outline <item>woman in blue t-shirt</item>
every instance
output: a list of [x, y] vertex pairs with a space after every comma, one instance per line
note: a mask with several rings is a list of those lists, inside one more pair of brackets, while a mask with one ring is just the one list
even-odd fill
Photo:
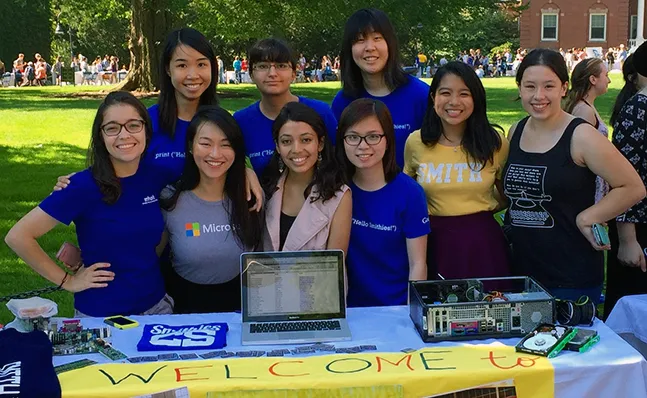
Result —
[[173, 170], [173, 182], [180, 177], [184, 164], [187, 127], [200, 105], [218, 105], [216, 91], [218, 72], [214, 49], [201, 32], [191, 28], [181, 28], [170, 33], [167, 37], [159, 64], [160, 93], [157, 103], [148, 109], [152, 121], [153, 133], [150, 147], [144, 160], [155, 165], [163, 165]]
[[163, 191], [161, 200], [166, 226], [164, 240], [169, 239], [173, 269], [169, 286], [169, 292], [175, 300], [175, 313], [231, 312], [240, 309], [240, 255], [245, 251], [254, 251], [260, 245], [261, 225], [259, 212], [248, 210], [245, 188], [245, 148], [242, 132], [233, 117], [225, 110], [216, 106], [200, 107], [188, 127], [186, 141], [186, 157], [181, 179]]
[[[159, 66], [160, 92], [157, 104], [148, 109], [154, 130], [150, 148], [144, 161], [157, 165], [164, 165], [174, 172], [169, 184], [180, 178], [184, 163], [186, 134], [189, 123], [201, 105], [217, 105], [216, 87], [218, 80], [218, 69], [215, 53], [211, 45], [201, 32], [191, 28], [181, 28], [170, 33], [167, 37]], [[250, 168], [247, 172], [248, 181], [247, 186], [247, 198], [251, 200], [250, 189], [256, 198], [255, 210], [260, 210], [262, 203], [262, 191], [257, 176]]]
[[[180, 28], [169, 34], [164, 45], [159, 65], [160, 93], [157, 103], [148, 109], [152, 130], [152, 138], [142, 162], [170, 170], [167, 183], [171, 184], [180, 178], [184, 163], [186, 134], [189, 123], [200, 105], [217, 105], [216, 87], [218, 80], [218, 69], [215, 53], [211, 45], [201, 32], [191, 28]], [[257, 177], [253, 170], [247, 170], [248, 181], [247, 188], [249, 201], [252, 192], [257, 201], [254, 210], [260, 210], [262, 203], [262, 190]], [[69, 182], [69, 176], [60, 177], [56, 189], [66, 187]]]
[[353, 196], [351, 236], [347, 254], [348, 290], [348, 306], [372, 306], [403, 305], [407, 303], [408, 280], [425, 280], [427, 276], [426, 254], [427, 236], [430, 230], [425, 195], [421, 187], [410, 177], [400, 172], [395, 162], [395, 137], [392, 120], [388, 109], [381, 101], [370, 99], [359, 99], [352, 102], [342, 113], [337, 135], [336, 155], [348, 178]]
[[392, 116], [395, 132], [395, 154], [397, 163], [401, 168], [404, 163], [404, 150], [405, 142], [410, 133], [421, 127], [427, 105], [428, 85], [417, 78], [407, 75], [401, 67], [399, 45], [393, 26], [385, 13], [376, 9], [361, 9], [354, 13], [345, 24], [340, 57], [342, 88], [335, 97], [332, 103], [332, 109], [336, 119], [340, 119], [343, 110], [356, 98], [367, 98], [378, 99], [386, 104]]
[[[132, 94], [125, 92], [113, 92], [108, 95], [98, 109], [93, 125], [88, 158], [89, 168], [74, 175], [70, 187], [53, 193], [20, 220], [8, 233], [5, 241], [26, 263], [45, 278], [62, 288], [74, 293], [77, 316], [86, 315], [101, 317], [116, 315], [172, 313], [172, 302], [165, 294], [157, 251], [164, 227], [158, 196], [167, 178], [163, 173], [139, 162], [151, 138], [150, 120], [145, 108]], [[83, 266], [74, 275], [66, 273], [41, 248], [36, 240], [51, 230], [59, 223], [68, 224], [75, 223]]]

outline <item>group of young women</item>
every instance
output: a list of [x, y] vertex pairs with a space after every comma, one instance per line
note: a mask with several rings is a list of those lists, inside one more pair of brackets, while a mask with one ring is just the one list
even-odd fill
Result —
[[[342, 86], [330, 109], [325, 103], [292, 94], [289, 87], [295, 76], [297, 60], [284, 42], [274, 39], [261, 40], [248, 51], [251, 77], [261, 93], [261, 100], [232, 115], [217, 106], [215, 54], [204, 36], [186, 27], [169, 34], [160, 66], [161, 92], [158, 103], [147, 110], [130, 93], [110, 93], [99, 108], [93, 125], [87, 170], [59, 179], [59, 188], [13, 227], [5, 240], [23, 260], [46, 279], [75, 294], [76, 315], [147, 314], [234, 311], [240, 308], [240, 254], [245, 251], [342, 249], [346, 254], [349, 306], [405, 305], [409, 280], [525, 275], [533, 276], [559, 298], [576, 299], [585, 294], [597, 302], [603, 283], [603, 248], [596, 243], [590, 227], [621, 215], [619, 257], [630, 259], [626, 264], [637, 266], [635, 246], [646, 234], [622, 225], [640, 222], [646, 213], [635, 205], [645, 197], [645, 185], [634, 168], [644, 167], [642, 160], [626, 159], [600, 132], [603, 124], [592, 103], [608, 84], [603, 66], [591, 66], [588, 88], [573, 100], [573, 112], [582, 111], [582, 119], [571, 115], [560, 108], [569, 84], [566, 66], [558, 52], [538, 49], [525, 56], [517, 74], [520, 101], [529, 116], [513, 126], [506, 140], [501, 129], [488, 121], [484, 87], [471, 68], [454, 61], [439, 69], [430, 87], [401, 71], [396, 36], [387, 16], [377, 9], [364, 9], [352, 14], [345, 27], [341, 58]], [[84, 266], [74, 273], [65, 272], [40, 247], [36, 240], [60, 223], [75, 223]], [[645, 95], [632, 97], [618, 114], [625, 136], [635, 137], [644, 126]], [[493, 215], [496, 211], [507, 208], [508, 240]], [[624, 114], [642, 116], [643, 123], [625, 124]], [[637, 86], [645, 87], [647, 72], [638, 70]], [[596, 198], [596, 182], [605, 189]], [[163, 272], [165, 262], [170, 263], [170, 272]]]

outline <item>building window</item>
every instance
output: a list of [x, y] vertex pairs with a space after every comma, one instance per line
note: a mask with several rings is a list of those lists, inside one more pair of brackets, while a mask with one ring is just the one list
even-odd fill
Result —
[[589, 41], [606, 41], [606, 17], [607, 17], [605, 13], [590, 13], [590, 28]]
[[634, 41], [637, 37], [637, 33], [638, 17], [637, 15], [632, 15], [630, 21], [630, 35], [629, 39]]
[[542, 13], [541, 40], [544, 41], [557, 41], [558, 35], [558, 13]]

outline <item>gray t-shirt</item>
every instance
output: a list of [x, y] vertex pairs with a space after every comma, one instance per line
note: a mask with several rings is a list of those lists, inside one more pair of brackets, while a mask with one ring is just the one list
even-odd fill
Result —
[[[218, 284], [230, 281], [240, 274], [240, 256], [245, 250], [239, 244], [230, 225], [227, 211], [228, 199], [215, 202], [206, 201], [198, 197], [192, 191], [185, 191], [180, 194], [174, 209], [169, 212], [163, 211], [171, 250], [171, 261], [176, 272], [185, 279], [191, 282], [199, 284]], [[162, 191], [161, 197], [170, 197], [172, 191], [167, 187]]]

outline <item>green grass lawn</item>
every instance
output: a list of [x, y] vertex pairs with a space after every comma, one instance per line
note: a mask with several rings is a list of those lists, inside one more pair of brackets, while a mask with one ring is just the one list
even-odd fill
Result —
[[[0, 88], [0, 197], [0, 235], [3, 239], [0, 243], [0, 296], [50, 286], [48, 282], [32, 271], [4, 244], [4, 237], [13, 224], [49, 194], [58, 176], [85, 168], [85, 157], [91, 126], [100, 99], [84, 97], [70, 97], [68, 94], [100, 90], [104, 87], [66, 87], [36, 88]], [[505, 129], [524, 116], [520, 103], [515, 101], [517, 92], [513, 78], [483, 79], [487, 92], [490, 121], [501, 125]], [[223, 94], [220, 105], [232, 112], [252, 103], [258, 99], [258, 93], [253, 85], [220, 85], [218, 91]], [[322, 100], [330, 103], [340, 86], [338, 82], [294, 84], [293, 93]], [[39, 240], [41, 245], [53, 258], [63, 241], [76, 242], [74, 227], [59, 226]], [[596, 104], [604, 119], [608, 120], [613, 103], [622, 83], [622, 76], [614, 73], [609, 93], [598, 100]], [[70, 317], [73, 313], [72, 295], [64, 291], [46, 296], [59, 304], [59, 314]], [[0, 302], [0, 323], [6, 323], [13, 318], [4, 305]], [[144, 99], [146, 106], [154, 103], [156, 99]]]

